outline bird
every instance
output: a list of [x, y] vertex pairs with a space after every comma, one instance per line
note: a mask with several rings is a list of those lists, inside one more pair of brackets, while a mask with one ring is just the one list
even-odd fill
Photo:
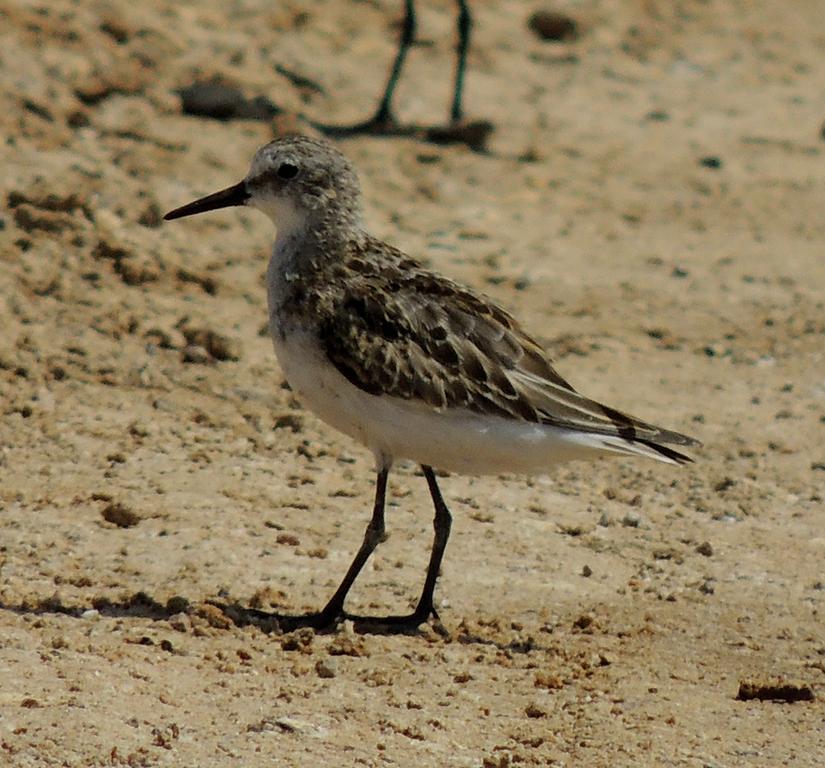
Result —
[[365, 231], [362, 215], [362, 197], [357, 173], [345, 156], [328, 141], [289, 135], [259, 148], [243, 181], [165, 213], [166, 221], [234, 206], [248, 206], [269, 215], [277, 231], [266, 275], [269, 328], [277, 359], [292, 390], [323, 421], [367, 447], [375, 457], [376, 479], [373, 511], [361, 544], [340, 585], [320, 611], [304, 617], [304, 626], [329, 627], [348, 617], [344, 601], [361, 570], [385, 534], [384, 510], [389, 473], [395, 462], [408, 459], [420, 465], [432, 499], [434, 536], [422, 591], [411, 614], [373, 617], [387, 627], [407, 630], [439, 617], [434, 602], [435, 587], [453, 520], [439, 487], [437, 471], [481, 475], [506, 473], [545, 474], [562, 461], [614, 456], [639, 456], [678, 466], [693, 460], [678, 448], [701, 445], [695, 438], [651, 424], [581, 395], [556, 369], [548, 352], [505, 310], [488, 297], [425, 267], [420, 261]]

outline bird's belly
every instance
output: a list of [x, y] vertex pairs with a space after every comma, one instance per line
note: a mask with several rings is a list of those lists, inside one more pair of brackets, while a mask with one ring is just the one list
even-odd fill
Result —
[[355, 386], [332, 365], [318, 346], [312, 333], [289, 333], [285, 338], [273, 332], [275, 350], [288, 382], [309, 409], [330, 425], [371, 449], [378, 459], [407, 459], [439, 469], [467, 474], [496, 474], [509, 472], [535, 474], [547, 472], [556, 462], [590, 457], [602, 452], [572, 431], [492, 416], [481, 416], [465, 410], [452, 409], [437, 411], [423, 404], [394, 397], [372, 395]]
[[276, 333], [272, 333], [276, 355], [289, 385], [307, 407], [328, 424], [365, 445], [372, 447], [370, 439], [370, 418], [364, 411], [362, 393], [341, 375], [319, 348], [313, 334], [306, 332], [292, 332], [283, 337]]

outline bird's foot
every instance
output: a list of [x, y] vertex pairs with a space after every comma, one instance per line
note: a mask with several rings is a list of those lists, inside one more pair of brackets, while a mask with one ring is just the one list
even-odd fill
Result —
[[286, 633], [305, 628], [310, 628], [317, 631], [334, 630], [346, 617], [343, 611], [325, 610], [318, 612], [297, 615], [263, 611], [256, 609], [246, 608], [236, 603], [228, 604], [210, 600], [206, 603], [217, 608], [233, 623], [237, 626], [254, 625], [266, 632]]
[[421, 626], [429, 621], [431, 617], [435, 620], [432, 627], [436, 633], [447, 637], [447, 631], [443, 626], [434, 607], [420, 604], [412, 613], [404, 615], [374, 616], [363, 616], [347, 613], [342, 609], [328, 606], [318, 612], [297, 615], [263, 611], [244, 607], [236, 603], [230, 604], [209, 600], [208, 604], [218, 609], [230, 621], [238, 627], [253, 625], [265, 632], [283, 634], [306, 628], [312, 629], [318, 632], [333, 631], [345, 620], [352, 621], [355, 631], [374, 634], [410, 634], [418, 632]]
[[351, 614], [344, 614], [346, 619], [352, 621], [356, 631], [365, 633], [378, 634], [413, 634], [419, 632], [422, 625], [427, 624], [432, 617], [435, 621], [431, 626], [435, 632], [443, 636], [448, 636], [448, 632], [441, 622], [435, 608], [430, 604], [419, 605], [412, 613], [404, 615], [374, 616], [359, 616]]
[[422, 130], [416, 126], [400, 124], [391, 112], [385, 111], [379, 111], [370, 118], [364, 121], [348, 125], [341, 125], [312, 122], [313, 127], [332, 138], [343, 138], [356, 135], [397, 136], [415, 136]]
[[410, 137], [436, 144], [451, 144], [462, 143], [477, 152], [485, 152], [488, 139], [494, 129], [493, 123], [485, 120], [458, 120], [443, 125], [427, 126], [399, 123], [391, 114], [385, 115], [377, 114], [366, 121], [349, 125], [334, 125], [312, 122], [312, 126], [331, 138], [345, 138], [357, 135], [365, 135], [399, 137]]

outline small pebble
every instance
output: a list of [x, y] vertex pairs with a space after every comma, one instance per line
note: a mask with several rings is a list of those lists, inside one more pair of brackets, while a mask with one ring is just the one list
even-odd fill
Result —
[[576, 39], [579, 34], [578, 24], [574, 19], [562, 13], [546, 9], [534, 12], [528, 19], [528, 28], [540, 39], [544, 41], [566, 41]]
[[190, 608], [190, 604], [188, 598], [177, 595], [169, 598], [166, 603], [166, 608], [171, 614], [186, 613]]
[[171, 628], [179, 632], [186, 633], [190, 632], [192, 629], [192, 623], [190, 617], [185, 613], [178, 613], [171, 616], [168, 620]]
[[632, 512], [627, 512], [624, 516], [621, 521], [622, 525], [626, 527], [631, 527], [638, 528], [640, 524], [641, 520], [640, 516]]
[[185, 363], [202, 364], [206, 364], [211, 361], [211, 357], [206, 349], [201, 346], [189, 344], [182, 350], [182, 361]]
[[252, 99], [245, 98], [239, 89], [231, 85], [214, 81], [212, 82], [196, 82], [178, 91], [181, 98], [181, 107], [184, 114], [213, 118], [218, 120], [245, 119], [268, 121], [281, 112], [280, 108], [261, 95]]
[[334, 678], [336, 674], [335, 664], [329, 660], [319, 660], [314, 667], [319, 678], [327, 679]]
[[713, 549], [711, 544], [707, 541], [700, 543], [696, 548], [696, 552], [704, 556], [709, 557], [713, 555]]
[[108, 522], [112, 523], [121, 528], [127, 528], [137, 526], [141, 520], [140, 516], [127, 506], [119, 502], [111, 502], [101, 512], [102, 517]]
[[722, 160], [718, 157], [714, 156], [707, 156], [700, 159], [699, 164], [703, 167], [711, 169], [720, 169], [723, 164]]

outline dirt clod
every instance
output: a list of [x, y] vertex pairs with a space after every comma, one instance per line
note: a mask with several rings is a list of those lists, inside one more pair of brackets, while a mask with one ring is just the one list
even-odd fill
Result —
[[540, 706], [534, 702], [529, 703], [525, 709], [525, 713], [527, 717], [536, 719], [539, 718], [543, 718], [547, 717], [547, 713], [546, 709]]
[[546, 9], [534, 12], [528, 19], [528, 27], [541, 40], [550, 42], [567, 41], [577, 38], [579, 34], [579, 26], [575, 19], [561, 12]]
[[696, 548], [696, 552], [706, 557], [709, 557], [713, 556], [714, 552], [712, 545], [707, 541], [700, 543]]
[[785, 702], [812, 701], [816, 698], [813, 690], [810, 685], [802, 683], [746, 681], [740, 682], [737, 698], [742, 701], [757, 700], [781, 701]]
[[128, 506], [120, 502], [111, 502], [105, 506], [101, 513], [104, 520], [122, 528], [128, 528], [133, 527], [139, 524], [142, 518]]

